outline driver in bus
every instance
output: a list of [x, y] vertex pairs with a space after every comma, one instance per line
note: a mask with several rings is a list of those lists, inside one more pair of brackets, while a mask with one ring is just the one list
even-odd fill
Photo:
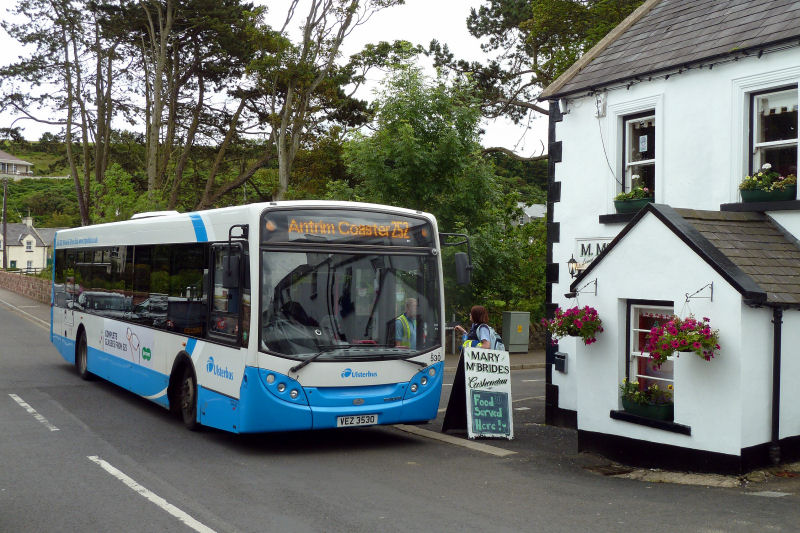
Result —
[[414, 298], [408, 298], [405, 302], [405, 312], [395, 319], [395, 335], [396, 347], [411, 348], [416, 346], [417, 305], [417, 300]]

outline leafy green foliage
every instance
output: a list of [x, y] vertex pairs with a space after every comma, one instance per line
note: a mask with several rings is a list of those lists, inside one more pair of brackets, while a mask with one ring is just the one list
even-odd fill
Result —
[[92, 206], [92, 219], [94, 223], [108, 222], [129, 219], [134, 213], [163, 209], [164, 205], [151, 202], [147, 196], [136, 190], [132, 177], [119, 164], [113, 163], [107, 170], [102, 183], [93, 182], [91, 191], [93, 199]]
[[[356, 135], [354, 140], [345, 145], [344, 159], [356, 185], [349, 197], [422, 210], [431, 210], [433, 206], [444, 232], [466, 227], [477, 227], [495, 217], [490, 208], [499, 192], [494, 186], [492, 168], [480, 155], [478, 140], [480, 116], [465, 85], [447, 86], [442, 80], [430, 84], [416, 68], [400, 67], [394, 73], [380, 99], [376, 132], [370, 136]], [[337, 184], [329, 187], [343, 187]]]
[[7, 221], [12, 222], [19, 222], [22, 216], [30, 215], [33, 219], [35, 227], [70, 227], [80, 223], [74, 187], [71, 180], [63, 179], [50, 179], [46, 178], [36, 179], [25, 178], [18, 181], [9, 181], [7, 188]]
[[[456, 249], [446, 247], [443, 259], [446, 271], [446, 287], [448, 314], [466, 315], [471, 305], [478, 302], [486, 305], [496, 324], [503, 309], [529, 310], [534, 318], [543, 315], [545, 226], [541, 220], [524, 226], [512, 225], [520, 213], [516, 206], [521, 196], [510, 188], [505, 193], [490, 159], [482, 157], [479, 143], [480, 115], [471, 96], [471, 87], [462, 81], [449, 85], [443, 80], [427, 80], [418, 69], [403, 66], [396, 69], [379, 101], [376, 129], [372, 135], [357, 135], [345, 145], [344, 156], [351, 178], [330, 181], [327, 185], [326, 198], [375, 202], [432, 212], [438, 219], [441, 231], [471, 234], [474, 269], [471, 292], [455, 285], [452, 255]], [[509, 169], [505, 174], [524, 181], [515, 171]]]
[[521, 121], [532, 111], [546, 114], [547, 110], [533, 103], [541, 90], [552, 82], [621, 21], [641, 4], [644, 0], [487, 0], [477, 9], [472, 9], [466, 23], [471, 35], [483, 40], [482, 49], [487, 55], [487, 61], [468, 61], [457, 59], [447, 45], [433, 40], [427, 52], [433, 56], [437, 65], [457, 73], [470, 75], [480, 99], [484, 114], [488, 116], [505, 115], [517, 122]]

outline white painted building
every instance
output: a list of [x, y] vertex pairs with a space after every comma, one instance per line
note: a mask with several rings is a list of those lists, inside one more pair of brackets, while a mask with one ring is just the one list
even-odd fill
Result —
[[[722, 0], [710, 3], [675, 0], [649, 0], [541, 94], [550, 104], [550, 166], [548, 200], [548, 310], [587, 305], [597, 308], [606, 330], [588, 347], [574, 338], [562, 338], [557, 348], [567, 361], [562, 372], [548, 365], [547, 423], [578, 427], [580, 449], [601, 452], [628, 463], [722, 471], [743, 471], [771, 460], [800, 457], [800, 319], [800, 201], [743, 203], [737, 188], [742, 179], [768, 161], [784, 175], [798, 173], [798, 85], [800, 77], [800, 3], [765, 0]], [[645, 313], [706, 316], [720, 332], [721, 352], [710, 363], [691, 354], [675, 358], [654, 375], [638, 345], [640, 329], [649, 329]], [[618, 385], [625, 377], [674, 385], [674, 419], [665, 423], [633, 416], [622, 409]], [[613, 197], [632, 188], [631, 176], [638, 175], [654, 194], [654, 203], [637, 213], [618, 214]], [[573, 257], [582, 269], [574, 279], [567, 268]]]
[[3, 234], [0, 226], [0, 267], [3, 263], [3, 254], [7, 252], [6, 267], [13, 270], [20, 270], [30, 273], [35, 273], [47, 268], [52, 259], [52, 250], [55, 233], [59, 228], [34, 228], [32, 217], [23, 217], [22, 223], [7, 223], [5, 230], [7, 240], [3, 244]]

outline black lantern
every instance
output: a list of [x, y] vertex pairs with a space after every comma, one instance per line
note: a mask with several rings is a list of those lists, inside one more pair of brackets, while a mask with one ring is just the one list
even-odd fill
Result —
[[578, 263], [574, 258], [574, 256], [571, 256], [571, 259], [567, 262], [568, 268], [569, 273], [572, 278], [576, 277], [578, 273]]

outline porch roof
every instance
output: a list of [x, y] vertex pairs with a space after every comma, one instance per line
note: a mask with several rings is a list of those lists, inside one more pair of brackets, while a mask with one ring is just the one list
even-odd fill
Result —
[[586, 276], [647, 213], [652, 213], [737, 290], [749, 303], [794, 306], [800, 306], [800, 242], [768, 215], [754, 212], [729, 212], [677, 209], [661, 204], [650, 204], [639, 212], [634, 218], [590, 265], [572, 282], [572, 291]]

